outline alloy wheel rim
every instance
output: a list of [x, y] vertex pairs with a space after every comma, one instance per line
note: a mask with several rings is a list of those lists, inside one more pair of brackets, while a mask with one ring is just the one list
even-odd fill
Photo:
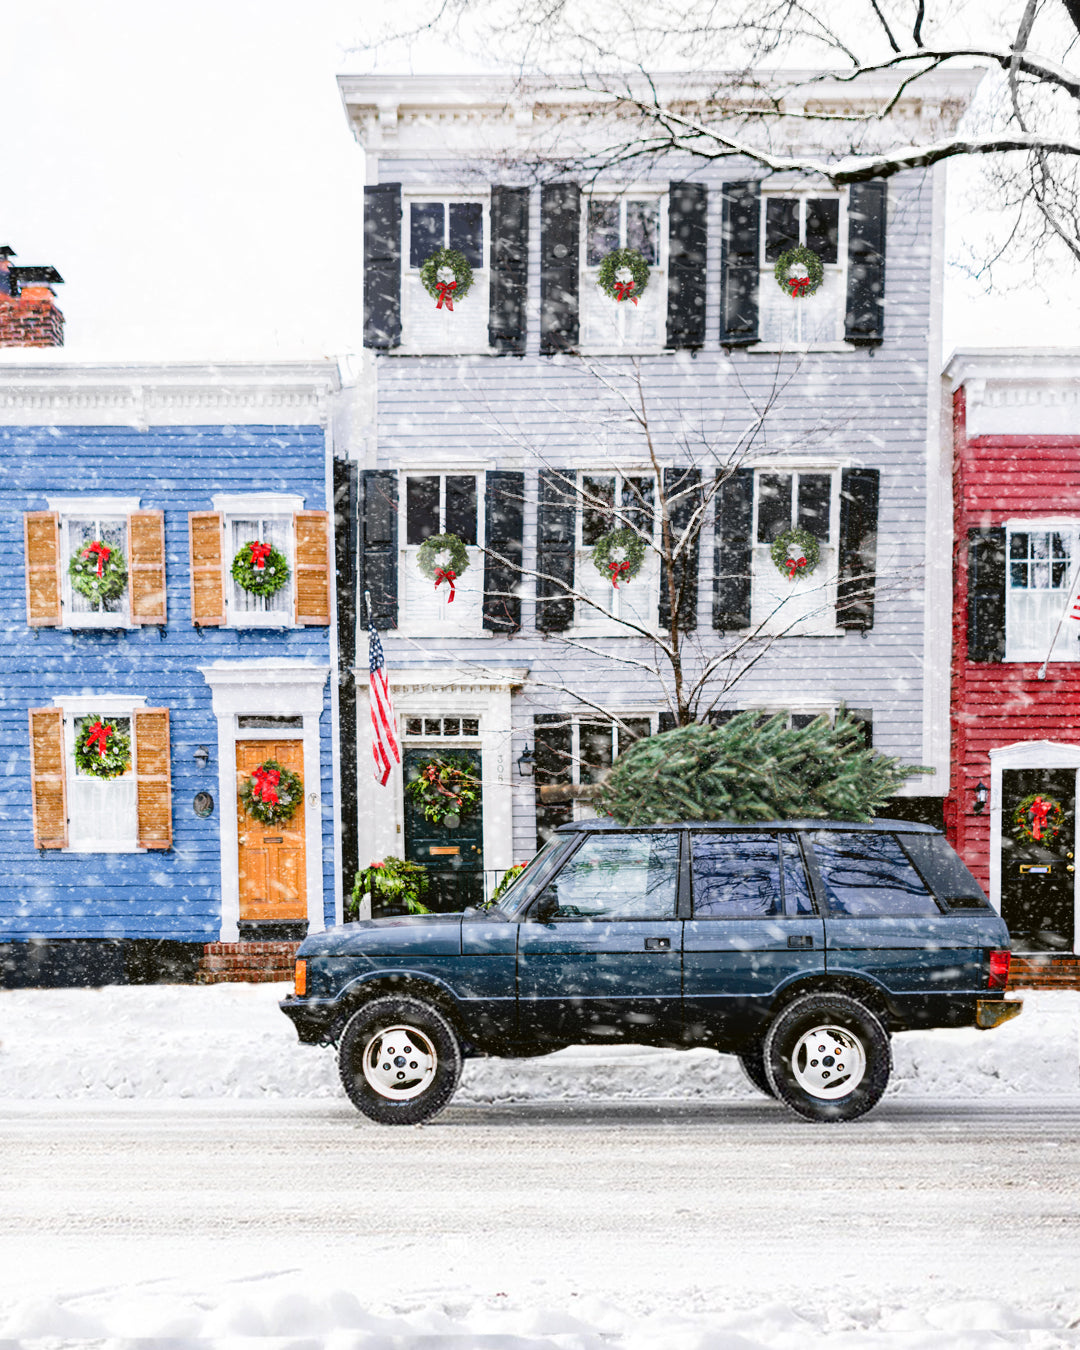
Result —
[[824, 1024], [803, 1033], [795, 1044], [791, 1057], [791, 1069], [797, 1085], [810, 1096], [823, 1100], [836, 1100], [847, 1096], [859, 1086], [866, 1074], [867, 1056], [861, 1040], [848, 1029]]
[[365, 1047], [363, 1059], [363, 1073], [365, 1081], [379, 1095], [391, 1101], [406, 1101], [418, 1097], [432, 1084], [438, 1065], [437, 1052], [429, 1037], [414, 1027], [400, 1024], [376, 1030]]

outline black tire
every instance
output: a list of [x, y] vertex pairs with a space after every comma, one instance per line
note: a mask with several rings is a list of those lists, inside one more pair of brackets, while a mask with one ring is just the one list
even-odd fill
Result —
[[775, 1094], [766, 1074], [763, 1053], [763, 1045], [761, 1041], [755, 1041], [741, 1052], [738, 1057], [741, 1066], [745, 1076], [752, 1086], [767, 1097], [774, 1098]]
[[443, 1013], [420, 999], [408, 997], [381, 997], [362, 1006], [346, 1024], [338, 1046], [339, 1073], [347, 1095], [359, 1111], [379, 1124], [412, 1125], [432, 1118], [449, 1103], [459, 1083], [462, 1070], [462, 1056], [459, 1038]]
[[764, 1042], [764, 1066], [775, 1096], [797, 1115], [814, 1122], [835, 1123], [856, 1119], [872, 1109], [885, 1091], [891, 1071], [891, 1050], [888, 1036], [876, 1014], [856, 999], [842, 994], [812, 994], [796, 1000], [781, 1011], [771, 1025]]

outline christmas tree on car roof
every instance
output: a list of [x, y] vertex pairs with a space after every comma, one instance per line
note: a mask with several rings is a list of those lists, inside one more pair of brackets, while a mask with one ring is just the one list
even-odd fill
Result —
[[786, 713], [767, 718], [753, 712], [740, 713], [721, 728], [696, 723], [638, 741], [617, 759], [597, 799], [598, 809], [625, 825], [650, 825], [682, 820], [720, 820], [739, 823], [813, 818], [869, 822], [909, 775], [930, 770], [904, 764], [865, 745], [863, 725], [841, 708], [833, 722], [823, 715], [801, 729], [788, 727]]

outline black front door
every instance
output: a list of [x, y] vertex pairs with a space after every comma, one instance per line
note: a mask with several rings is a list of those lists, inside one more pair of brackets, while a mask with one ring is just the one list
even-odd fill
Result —
[[[1074, 930], [1075, 769], [1003, 771], [1001, 875], [1002, 916], [1009, 927], [1013, 951], [1072, 950]], [[1027, 802], [1023, 817], [1026, 830], [1017, 822], [1017, 812]], [[1061, 827], [1054, 833], [1058, 805], [1061, 809]]]
[[[406, 793], [405, 802], [405, 860], [423, 865], [429, 874], [423, 900], [430, 910], [441, 912], [459, 911], [483, 899], [483, 821], [482, 802], [470, 813], [460, 818], [452, 815], [448, 818], [452, 823], [432, 823]], [[472, 749], [416, 748], [405, 748], [403, 764], [405, 783], [417, 777], [422, 767], [443, 753], [452, 754], [455, 759], [467, 759], [473, 765], [477, 779], [481, 779], [481, 751]]]

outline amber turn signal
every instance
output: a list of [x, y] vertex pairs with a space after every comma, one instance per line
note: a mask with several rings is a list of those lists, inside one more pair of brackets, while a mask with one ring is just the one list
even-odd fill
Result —
[[301, 997], [306, 994], [307, 974], [307, 964], [306, 960], [300, 959], [295, 962], [295, 972], [294, 976], [295, 988], [295, 995]]

